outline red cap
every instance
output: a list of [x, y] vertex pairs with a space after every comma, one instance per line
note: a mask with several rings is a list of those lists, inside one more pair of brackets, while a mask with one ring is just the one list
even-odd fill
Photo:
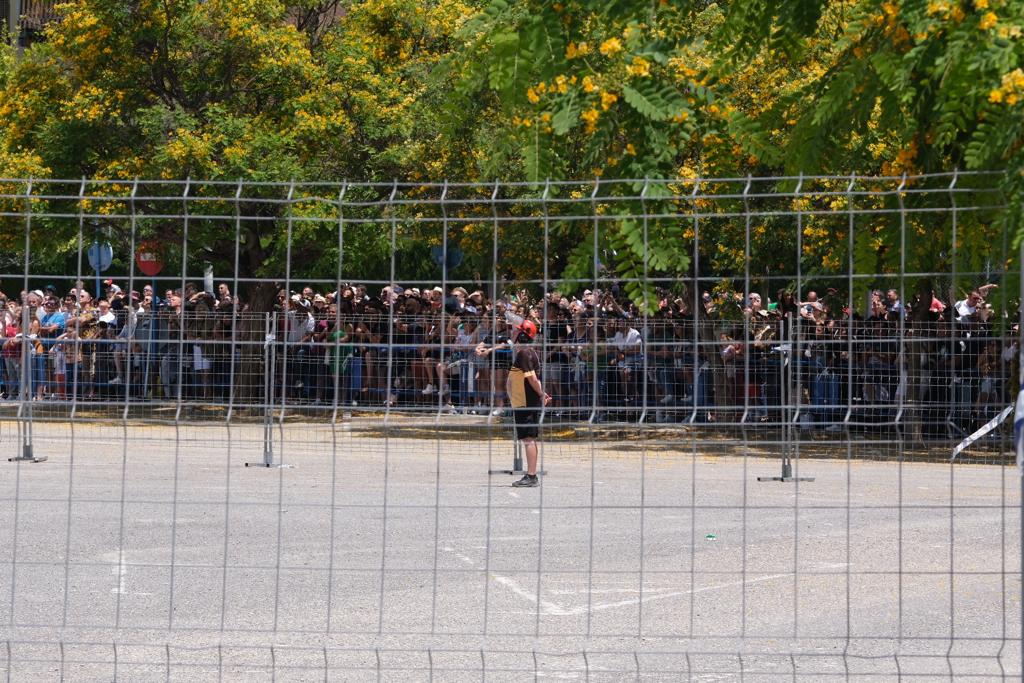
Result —
[[528, 320], [524, 320], [521, 324], [515, 327], [515, 330], [525, 332], [530, 339], [534, 339], [538, 331], [536, 325], [532, 321]]

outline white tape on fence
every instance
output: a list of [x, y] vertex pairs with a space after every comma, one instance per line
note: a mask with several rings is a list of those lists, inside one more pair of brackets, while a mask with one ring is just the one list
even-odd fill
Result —
[[[1014, 406], [1012, 405], [1006, 408], [998, 415], [966, 438], [959, 444], [954, 449], [951, 457], [951, 461], [972, 444], [997, 428], [1014, 410]], [[1018, 415], [1020, 410], [1020, 399], [1018, 399]], [[1018, 463], [1020, 460], [1020, 452], [1018, 448]]]

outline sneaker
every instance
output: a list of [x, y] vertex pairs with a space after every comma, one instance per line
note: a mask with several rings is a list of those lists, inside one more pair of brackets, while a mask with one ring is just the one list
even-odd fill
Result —
[[539, 480], [536, 475], [532, 475], [526, 474], [519, 480], [512, 483], [512, 487], [535, 487], [539, 485]]
[[500, 408], [495, 408], [491, 413], [492, 418], [493, 417], [500, 417], [504, 415], [504, 409]]
[[118, 376], [119, 377], [115, 377], [108, 382], [109, 385], [117, 385], [122, 383], [123, 382], [122, 378]]
[[658, 402], [662, 405], [667, 405], [673, 402], [675, 397], [672, 395], [667, 395], [662, 399]]
[[427, 396], [431, 395], [435, 392], [435, 388], [432, 384], [428, 383], [421, 392], [421, 394]]

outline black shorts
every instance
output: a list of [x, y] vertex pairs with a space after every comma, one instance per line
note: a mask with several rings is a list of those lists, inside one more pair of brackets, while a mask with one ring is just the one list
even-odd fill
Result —
[[531, 438], [537, 438], [539, 435], [539, 429], [538, 425], [541, 409], [537, 408], [526, 407], [513, 409], [513, 415], [515, 427], [515, 439], [520, 440]]

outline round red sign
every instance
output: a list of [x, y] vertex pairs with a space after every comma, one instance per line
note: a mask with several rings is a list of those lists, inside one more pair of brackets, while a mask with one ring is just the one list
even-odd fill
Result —
[[159, 274], [164, 266], [162, 254], [163, 248], [161, 243], [154, 241], [147, 241], [139, 244], [136, 255], [136, 263], [140, 271], [145, 275], [153, 277]]

